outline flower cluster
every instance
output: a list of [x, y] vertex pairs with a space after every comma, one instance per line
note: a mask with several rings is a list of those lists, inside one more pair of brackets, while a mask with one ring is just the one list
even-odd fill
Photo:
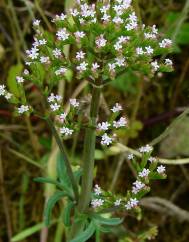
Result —
[[127, 191], [126, 196], [124, 197], [118, 197], [109, 192], [104, 191], [96, 184], [94, 188], [93, 198], [91, 202], [91, 206], [96, 209], [112, 207], [119, 209], [130, 211], [139, 211], [137, 210], [139, 207], [141, 198], [150, 191], [150, 180], [158, 179], [162, 179], [166, 178], [165, 169], [164, 165], [157, 165], [159, 161], [155, 158], [150, 156], [153, 149], [149, 144], [139, 149], [142, 156], [140, 163], [133, 154], [129, 154], [128, 159], [130, 160], [131, 164], [137, 173], [137, 179], [133, 182], [131, 190]]
[[[164, 71], [170, 71], [172, 68], [172, 61], [166, 58], [164, 62], [158, 61], [161, 53], [169, 53], [171, 49], [171, 40], [167, 39], [161, 39], [155, 24], [151, 27], [144, 25], [140, 26], [138, 19], [131, 5], [132, 1], [127, 0], [115, 0], [104, 4], [100, 1], [95, 4], [90, 5], [83, 1], [78, 1], [76, 7], [70, 10], [68, 15], [63, 14], [56, 15], [52, 22], [55, 23], [57, 30], [54, 36], [51, 34], [50, 38], [40, 25], [40, 21], [36, 19], [33, 23], [36, 34], [34, 38], [34, 42], [31, 49], [26, 52], [28, 59], [26, 64], [30, 66], [31, 72], [35, 63], [41, 63], [40, 68], [44, 69], [50, 74], [51, 82], [55, 82], [63, 77], [68, 70], [78, 74], [78, 78], [83, 78], [87, 77], [90, 81], [94, 82], [101, 75], [103, 83], [116, 76], [126, 68], [140, 71], [145, 74]], [[64, 55], [63, 46], [67, 44], [73, 44], [76, 48], [75, 58], [71, 61]], [[22, 76], [17, 81], [23, 81]], [[32, 76], [34, 82], [37, 77]], [[102, 54], [105, 57], [101, 59]]]
[[108, 146], [111, 144], [112, 144], [116, 137], [116, 130], [120, 129], [121, 128], [126, 128], [128, 124], [128, 122], [126, 118], [124, 117], [119, 117], [120, 115], [120, 111], [122, 110], [122, 106], [120, 104], [116, 103], [111, 109], [112, 113], [110, 116], [108, 121], [102, 122], [97, 124], [97, 134], [101, 136], [101, 144], [104, 145]]
[[[169, 58], [162, 60], [161, 55], [165, 55], [171, 52], [172, 41], [166, 38], [162, 39], [156, 26], [146, 26], [141, 24], [132, 6], [132, 0], [126, 0], [100, 1], [95, 4], [89, 4], [83, 0], [78, 0], [75, 7], [69, 11], [67, 15], [63, 13], [55, 16], [52, 20], [55, 26], [55, 33], [50, 33], [43, 29], [40, 20], [33, 20], [33, 26], [35, 33], [34, 40], [31, 48], [26, 51], [27, 59], [25, 63], [27, 67], [16, 79], [18, 86], [22, 87], [26, 81], [30, 81], [46, 96], [50, 95], [55, 85], [64, 78], [66, 79], [74, 74], [76, 78], [82, 79], [86, 79], [93, 84], [98, 85], [103, 85], [110, 81], [124, 72], [137, 70], [145, 75], [153, 75], [157, 72], [171, 71], [173, 63]], [[113, 127], [117, 129], [126, 125], [128, 121], [123, 117], [110, 124], [109, 128]], [[107, 133], [103, 135], [102, 144], [107, 145], [113, 143], [113, 137]], [[64, 46], [69, 45], [74, 45], [74, 52], [70, 58], [64, 53]], [[53, 113], [59, 111], [60, 107], [60, 100], [54, 100], [51, 104], [51, 110]], [[116, 104], [112, 111], [112, 113], [121, 111], [119, 104]], [[7, 91], [5, 97], [8, 101], [12, 96]], [[28, 105], [23, 101], [16, 104], [22, 105]], [[108, 124], [102, 124], [99, 129], [104, 128]], [[1, 93], [4, 92], [2, 87]]]
[[75, 99], [71, 99], [69, 100], [70, 108], [66, 113], [62, 104], [62, 96], [52, 93], [48, 96], [47, 101], [48, 102], [51, 112], [53, 112], [55, 116], [56, 114], [56, 122], [58, 129], [59, 127], [59, 133], [64, 137], [68, 137], [75, 133], [73, 132], [79, 128], [77, 123], [77, 118], [75, 122], [73, 122], [73, 118], [77, 115], [77, 110], [79, 106], [79, 102]]
[[12, 94], [6, 90], [6, 89], [5, 85], [0, 85], [0, 96], [2, 96], [6, 98], [8, 100], [10, 100], [12, 96]]

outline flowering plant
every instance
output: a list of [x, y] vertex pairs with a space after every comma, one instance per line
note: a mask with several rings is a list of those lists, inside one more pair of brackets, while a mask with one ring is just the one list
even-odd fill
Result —
[[[21, 76], [17, 76], [18, 95], [10, 94], [4, 85], [0, 85], [0, 95], [5, 97], [8, 101], [16, 106], [15, 113], [28, 115], [32, 113], [46, 120], [60, 149], [60, 158], [57, 165], [58, 179], [54, 180], [47, 178], [36, 178], [36, 181], [41, 182], [54, 183], [57, 187], [57, 191], [48, 201], [45, 210], [45, 223], [49, 225], [51, 211], [56, 202], [64, 197], [68, 198], [65, 210], [64, 222], [69, 231], [69, 242], [85, 241], [97, 231], [106, 232], [113, 226], [120, 224], [123, 219], [115, 218], [105, 218], [102, 214], [119, 210], [137, 215], [140, 211], [140, 200], [150, 189], [150, 181], [156, 179], [162, 179], [166, 178], [164, 166], [157, 166], [158, 162], [155, 158], [151, 157], [152, 147], [147, 145], [138, 149], [142, 155], [140, 162], [130, 153], [128, 158], [137, 174], [137, 178], [129, 191], [122, 195], [118, 195], [104, 191], [96, 184], [92, 192], [95, 148], [98, 136], [102, 146], [108, 146], [120, 139], [117, 134], [119, 129], [127, 129], [129, 125], [127, 117], [121, 116], [122, 107], [118, 102], [112, 107], [110, 115], [106, 121], [100, 121], [100, 115], [99, 108], [102, 88], [124, 72], [131, 71], [140, 73], [145, 76], [151, 77], [157, 73], [172, 71], [172, 62], [168, 57], [164, 60], [160, 57], [171, 52], [171, 40], [161, 38], [155, 25], [146, 27], [137, 16], [131, 4], [131, 0], [98, 1], [90, 6], [86, 1], [77, 1], [76, 7], [70, 10], [68, 15], [62, 14], [56, 16], [52, 21], [55, 25], [55, 32], [51, 33], [43, 29], [40, 20], [34, 20], [33, 25], [35, 32], [34, 41], [31, 49], [26, 51], [27, 56], [26, 67]], [[88, 81], [92, 95], [90, 106], [90, 112], [87, 118], [80, 110], [81, 102], [75, 98], [69, 99], [69, 108], [65, 108], [62, 101], [63, 97], [55, 92], [58, 83], [65, 79], [69, 79], [73, 76], [78, 79]], [[71, 138], [74, 132], [80, 132], [84, 127], [85, 135], [83, 147], [83, 163], [81, 167], [75, 170], [71, 164], [70, 159], [65, 150], [64, 141]], [[23, 85], [28, 81], [32, 82], [43, 97], [43, 111], [38, 107], [31, 107]], [[67, 56], [64, 50], [67, 45], [73, 46], [75, 56]]]

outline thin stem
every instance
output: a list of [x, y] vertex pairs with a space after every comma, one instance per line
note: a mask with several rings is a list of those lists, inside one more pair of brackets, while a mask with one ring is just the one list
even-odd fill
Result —
[[35, 0], [35, 6], [37, 10], [40, 14], [43, 20], [47, 26], [50, 32], [51, 30], [52, 32], [52, 27], [44, 13], [40, 5], [40, 1], [39, 0]]
[[[96, 127], [96, 123], [99, 107], [100, 100], [101, 88], [95, 87], [93, 86], [92, 98], [91, 102], [90, 115], [90, 120], [87, 128], [86, 129], [85, 137], [84, 142], [83, 163], [83, 171], [81, 189], [81, 193], [80, 195], [77, 209], [79, 213], [87, 213], [87, 209], [88, 210], [91, 197], [92, 185], [93, 181], [94, 159], [95, 150], [96, 138], [96, 130], [92, 127]], [[79, 222], [73, 224], [70, 234], [70, 238], [74, 238], [83, 228], [84, 227], [84, 223]]]
[[65, 148], [62, 141], [61, 140], [55, 128], [53, 123], [49, 117], [47, 117], [46, 120], [49, 126], [54, 137], [59, 148], [64, 159], [68, 175], [70, 179], [73, 189], [76, 201], [78, 201], [78, 197], [79, 197], [77, 184], [75, 180], [74, 176], [70, 163], [69, 159], [66, 153]]
[[35, 154], [35, 156], [38, 160], [40, 156], [39, 154], [38, 147], [36, 144], [36, 138], [34, 134], [32, 125], [30, 120], [28, 116], [26, 116], [25, 119], [26, 124], [28, 131], [31, 142], [32, 147]]

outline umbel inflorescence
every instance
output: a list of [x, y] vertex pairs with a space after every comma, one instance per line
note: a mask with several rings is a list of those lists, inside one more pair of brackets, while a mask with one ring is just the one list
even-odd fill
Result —
[[[28, 114], [33, 113], [42, 116], [55, 116], [56, 131], [65, 139], [70, 138], [74, 132], [79, 132], [82, 127], [81, 122], [78, 122], [80, 101], [74, 98], [69, 100], [70, 107], [65, 109], [62, 96], [57, 94], [55, 90], [59, 83], [70, 78], [76, 78], [80, 80], [86, 80], [95, 88], [101, 88], [122, 74], [131, 71], [139, 73], [144, 76], [153, 77], [156, 73], [173, 71], [172, 62], [169, 58], [162, 59], [162, 55], [165, 56], [171, 52], [172, 41], [160, 35], [156, 26], [147, 26], [141, 23], [134, 10], [131, 0], [97, 1], [97, 4], [88, 4], [86, 1], [78, 0], [76, 4], [75, 8], [69, 10], [68, 14], [61, 13], [53, 18], [54, 30], [53, 32], [46, 31], [43, 27], [40, 20], [33, 20], [33, 27], [35, 31], [34, 41], [30, 50], [25, 51], [27, 55], [26, 68], [21, 75], [16, 77], [17, 86], [19, 91], [17, 95], [9, 92], [4, 85], [0, 85], [0, 96], [4, 96], [8, 101], [16, 106], [16, 114]], [[112, 207], [129, 210], [134, 209], [138, 209], [139, 201], [150, 189], [149, 184], [150, 180], [166, 178], [165, 167], [161, 166], [156, 167], [158, 162], [155, 158], [151, 157], [152, 147], [148, 146], [140, 147], [141, 159], [140, 163], [131, 153], [128, 157], [137, 173], [137, 178], [132, 187], [124, 196], [117, 196], [108, 192], [102, 191], [100, 187], [96, 185], [92, 194], [91, 206], [96, 209]], [[128, 122], [127, 117], [121, 116], [122, 106], [117, 103], [111, 109], [111, 113], [107, 120], [97, 122], [95, 127], [89, 127], [95, 129], [96, 135], [100, 137], [100, 144], [108, 146], [117, 141], [118, 138], [116, 134], [117, 129], [127, 128]], [[32, 82], [42, 96], [46, 109], [45, 113], [41, 113], [38, 107], [33, 107], [29, 104], [30, 100], [27, 97], [24, 90], [24, 85], [28, 82]], [[72, 46], [70, 55], [67, 54], [65, 50], [68, 45]]]

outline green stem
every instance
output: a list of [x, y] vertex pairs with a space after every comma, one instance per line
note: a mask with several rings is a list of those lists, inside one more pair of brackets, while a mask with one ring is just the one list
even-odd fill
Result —
[[90, 200], [93, 180], [94, 160], [95, 149], [96, 139], [96, 128], [90, 128], [92, 127], [96, 127], [96, 121], [98, 113], [100, 98], [101, 89], [99, 88], [94, 87], [93, 90], [91, 104], [90, 115], [90, 119], [89, 126], [86, 130], [85, 138], [84, 142], [84, 146], [83, 163], [84, 161], [83, 168], [83, 173], [81, 191], [78, 207], [78, 208], [81, 213], [85, 211], [88, 207]]
[[[90, 115], [90, 119], [88, 127], [86, 130], [84, 142], [83, 164], [83, 173], [82, 178], [81, 191], [80, 195], [77, 209], [79, 213], [86, 213], [89, 207], [91, 196], [93, 179], [94, 163], [95, 146], [96, 142], [96, 132], [95, 128], [96, 126], [97, 118], [99, 107], [100, 100], [101, 88], [95, 87], [93, 87], [92, 98], [91, 102]], [[74, 223], [71, 230], [70, 237], [73, 238], [83, 229], [84, 224], [80, 222], [78, 223]]]
[[64, 159], [68, 175], [70, 179], [73, 189], [76, 201], [78, 201], [78, 197], [79, 197], [77, 184], [75, 180], [75, 179], [70, 163], [69, 159], [66, 153], [65, 148], [62, 141], [61, 140], [53, 124], [53, 123], [49, 117], [47, 117], [46, 120], [56, 141], [57, 144]]

